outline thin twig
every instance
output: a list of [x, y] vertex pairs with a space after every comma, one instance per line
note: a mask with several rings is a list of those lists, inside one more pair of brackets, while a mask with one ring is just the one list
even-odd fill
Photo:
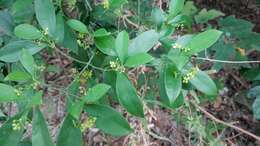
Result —
[[225, 63], [230, 64], [240, 64], [255, 63], [260, 63], [260, 61], [259, 60], [255, 61], [235, 61], [221, 60], [207, 58], [199, 57], [192, 57], [195, 59], [199, 60], [203, 60], [213, 62]]
[[99, 67], [97, 67], [90, 63], [83, 61], [80, 60], [75, 58], [68, 55], [59, 49], [57, 47], [56, 50], [58, 52], [65, 57], [66, 57], [72, 60], [81, 64], [88, 65], [94, 69], [102, 71], [108, 71], [110, 70], [106, 70]]
[[213, 120], [218, 123], [222, 124], [226, 126], [234, 129], [253, 138], [257, 140], [258, 141], [260, 141], [260, 137], [250, 132], [239, 127], [229, 123], [223, 121], [217, 118], [208, 112], [203, 108], [199, 106], [199, 105], [194, 102], [191, 102], [194, 106], [202, 112], [209, 118]]
[[169, 142], [169, 143], [173, 144], [175, 143], [171, 140], [165, 137], [162, 137], [156, 134], [149, 130], [148, 131], [147, 130], [148, 134], [157, 139]]

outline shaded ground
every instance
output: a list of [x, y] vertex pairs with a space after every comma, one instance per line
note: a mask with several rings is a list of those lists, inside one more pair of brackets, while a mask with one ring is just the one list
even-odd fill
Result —
[[199, 7], [202, 8], [215, 9], [219, 10], [223, 12], [227, 15], [234, 15], [238, 18], [247, 20], [257, 25], [255, 27], [254, 30], [256, 32], [260, 32], [260, 7], [259, 2], [257, 3], [258, 0], [194, 0]]

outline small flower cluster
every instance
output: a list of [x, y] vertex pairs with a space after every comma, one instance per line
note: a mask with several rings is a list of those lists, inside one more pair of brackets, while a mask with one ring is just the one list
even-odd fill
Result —
[[183, 46], [177, 43], [176, 43], [171, 46], [175, 49], [182, 49], [180, 50], [186, 53], [192, 50], [190, 49], [192, 48], [187, 47], [183, 47]]
[[43, 65], [40, 65], [42, 66], [37, 66], [37, 69], [42, 72], [47, 68]]
[[77, 39], [77, 44], [84, 49], [86, 49], [90, 47], [90, 45], [93, 45], [94, 44], [94, 40], [92, 36], [88, 34], [85, 34], [79, 33]]
[[125, 72], [125, 67], [119, 63], [118, 59], [115, 61], [110, 61], [110, 66], [113, 70], [118, 71], [122, 73]]
[[43, 33], [46, 37], [49, 33], [49, 31], [47, 27], [43, 32]]
[[14, 91], [17, 96], [21, 96], [22, 94], [22, 90], [24, 89], [20, 87], [20, 88], [14, 90]]
[[79, 93], [83, 95], [86, 95], [87, 93], [86, 88], [82, 86], [80, 86], [79, 89]]
[[186, 83], [187, 84], [196, 74], [198, 70], [197, 66], [196, 68], [192, 68], [183, 78], [183, 83]]
[[88, 118], [85, 122], [80, 125], [80, 128], [82, 132], [86, 130], [87, 129], [91, 128], [95, 125], [96, 119], [96, 117], [88, 117]]
[[32, 85], [33, 89], [38, 90], [41, 86], [40, 82], [35, 80], [33, 84], [32, 82]]
[[22, 119], [18, 119], [20, 120], [13, 120], [12, 123], [12, 129], [15, 131], [17, 131], [22, 130], [20, 129], [24, 126], [22, 122]]
[[183, 30], [184, 28], [184, 24], [177, 24], [176, 26], [176, 30], [177, 29]]
[[104, 9], [109, 9], [110, 6], [109, 1], [110, 0], [103, 0], [103, 5]]
[[73, 76], [75, 76], [79, 73], [78, 72], [76, 68], [72, 68], [71, 67], [70, 72]]
[[92, 76], [92, 70], [87, 70], [83, 72], [82, 77], [86, 78], [87, 79], [91, 78]]

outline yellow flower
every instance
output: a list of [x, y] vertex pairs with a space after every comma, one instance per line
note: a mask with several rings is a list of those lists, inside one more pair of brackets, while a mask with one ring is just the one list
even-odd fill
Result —
[[104, 0], [103, 2], [103, 6], [105, 9], [109, 9], [110, 4], [109, 6], [109, 0]]
[[95, 125], [96, 119], [96, 117], [88, 117], [88, 119], [80, 125], [80, 128], [82, 132], [86, 130], [87, 129], [91, 128]]
[[194, 67], [196, 68], [192, 68], [183, 78], [183, 83], [187, 84], [196, 74], [198, 70], [198, 67]]
[[12, 128], [14, 131], [18, 131], [21, 130], [22, 126], [23, 126], [22, 121], [22, 119], [18, 119], [20, 120], [13, 120], [12, 123]]

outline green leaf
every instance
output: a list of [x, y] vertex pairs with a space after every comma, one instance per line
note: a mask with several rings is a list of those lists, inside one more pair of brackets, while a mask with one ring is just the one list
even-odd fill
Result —
[[86, 96], [85, 95], [83, 101], [84, 99], [84, 101], [89, 103], [96, 102], [106, 94], [110, 88], [110, 86], [106, 84], [99, 84], [89, 89]]
[[106, 31], [106, 29], [102, 28], [97, 30], [96, 30], [93, 35], [95, 37], [102, 37], [111, 35], [111, 33]]
[[45, 45], [41, 45], [39, 46], [32, 42], [32, 41], [27, 40], [23, 40], [21, 41], [17, 41], [11, 42], [6, 45], [0, 49], [0, 60], [6, 62], [14, 62], [18, 61], [22, 51], [22, 49], [27, 49], [32, 55], [38, 52], [45, 47]]
[[205, 72], [201, 71], [197, 71], [196, 75], [190, 80], [191, 83], [196, 89], [209, 96], [215, 96], [219, 93], [218, 92], [217, 88], [214, 82]]
[[16, 25], [14, 32], [17, 37], [24, 39], [39, 39], [43, 36], [41, 32], [38, 29], [31, 25], [27, 24], [21, 24], [17, 26]]
[[198, 15], [195, 16], [196, 23], [205, 23], [209, 21], [210, 20], [212, 20], [220, 16], [224, 16], [225, 14], [219, 11], [213, 9], [208, 11], [207, 12], [207, 8], [206, 10], [205, 8], [201, 10]]
[[67, 21], [67, 25], [73, 29], [81, 33], [87, 33], [88, 31], [86, 25], [80, 21], [75, 19], [71, 19]]
[[82, 135], [80, 129], [76, 127], [74, 121], [73, 123], [73, 118], [69, 115], [67, 115], [63, 123], [58, 136], [57, 142], [57, 146], [83, 146], [83, 140]]
[[110, 8], [111, 9], [116, 9], [120, 8], [125, 4], [129, 2], [126, 0], [109, 0]]
[[188, 44], [186, 47], [191, 48], [191, 52], [189, 53], [197, 53], [203, 51], [203, 50], [208, 48], [212, 46], [219, 38], [221, 36], [222, 32], [217, 30], [211, 29], [212, 30], [208, 30], [204, 32], [200, 33], [192, 38], [192, 39]]
[[[171, 49], [168, 54], [167, 57], [176, 65], [179, 70], [181, 70], [187, 63], [190, 59], [190, 57], [185, 54], [180, 51], [182, 50], [176, 49]], [[180, 45], [185, 47], [192, 39], [194, 37], [191, 35], [185, 35], [177, 39], [176, 43], [180, 44]]]
[[36, 17], [40, 25], [45, 31], [47, 30], [50, 35], [50, 36], [54, 36], [56, 31], [56, 20], [55, 9], [53, 5], [51, 0], [36, 0], [34, 1]]
[[32, 105], [41, 105], [42, 103], [43, 91], [37, 91], [34, 95], [33, 97], [32, 95], [32, 102], [31, 100]]
[[136, 37], [136, 38], [132, 40], [129, 46], [129, 48], [128, 52], [129, 56], [131, 56], [141, 53], [145, 53], [149, 51], [153, 46], [157, 44], [160, 36], [155, 30], [150, 30], [145, 32], [144, 32]]
[[197, 13], [198, 10], [196, 6], [195, 6], [193, 1], [187, 1], [184, 6], [182, 12], [182, 14], [188, 16], [192, 16]]
[[228, 34], [233, 38], [235, 37], [236, 39], [236, 46], [240, 47], [241, 48], [249, 50], [252, 49], [256, 49], [258, 45], [259, 47], [260, 45], [260, 34], [255, 32], [253, 32], [254, 24], [249, 21], [248, 21], [241, 19], [236, 19], [235, 16], [229, 16], [225, 18], [220, 20], [219, 22], [220, 26], [220, 30]]
[[172, 66], [168, 66], [165, 70], [164, 74], [164, 78], [165, 90], [167, 95], [169, 99], [170, 104], [174, 103], [174, 102], [177, 98], [179, 95], [181, 91], [182, 86], [181, 77], [179, 74], [179, 72], [177, 68], [178, 67]]
[[33, 18], [34, 13], [33, 0], [16, 0], [14, 4], [12, 5], [11, 10], [12, 15], [16, 24], [26, 23], [30, 23]]
[[169, 15], [170, 17], [174, 17], [179, 14], [182, 10], [184, 6], [184, 1], [186, 0], [171, 0], [169, 6]]
[[140, 117], [144, 117], [143, 105], [142, 102], [137, 94], [136, 90], [135, 89], [125, 74], [117, 72], [116, 86], [116, 90], [117, 96], [121, 105], [130, 113], [133, 115]]
[[1, 19], [0, 24], [0, 28], [1, 32], [10, 36], [12, 36], [13, 32], [14, 23], [11, 15], [8, 11], [1, 10], [3, 11], [0, 11], [0, 21]]
[[253, 112], [255, 119], [258, 119], [259, 121], [260, 117], [260, 96], [256, 97], [256, 98], [252, 106]]
[[45, 122], [45, 120], [39, 108], [35, 108], [32, 122], [32, 144], [35, 146], [54, 146], [54, 144], [52, 142], [47, 126]]
[[61, 12], [57, 14], [56, 19], [57, 17], [56, 26], [56, 31], [54, 37], [55, 41], [58, 43], [62, 43], [64, 39], [65, 32], [64, 28], [65, 29], [63, 16]]
[[154, 58], [150, 55], [146, 53], [139, 53], [141, 54], [137, 54], [133, 56], [128, 57], [125, 64], [127, 67], [136, 67], [140, 65], [145, 64], [152, 61]]
[[156, 8], [153, 9], [151, 15], [151, 16], [153, 23], [155, 23], [157, 27], [163, 26], [162, 25], [165, 19], [164, 16], [164, 11], [161, 9], [156, 7]]
[[119, 33], [116, 39], [115, 44], [115, 49], [119, 58], [122, 63], [124, 63], [125, 60], [127, 56], [128, 52], [129, 37], [127, 32], [125, 31], [123, 31]]
[[9, 119], [1, 126], [0, 131], [0, 142], [1, 146], [17, 146], [20, 141], [22, 138], [24, 130], [24, 128], [22, 128], [19, 130], [13, 130], [12, 124], [13, 122], [13, 120], [19, 120], [21, 116], [21, 114], [19, 114]]
[[35, 77], [36, 71], [36, 69], [37, 65], [35, 64], [33, 56], [32, 56], [28, 50], [23, 49], [22, 52], [21, 56], [20, 57], [20, 61], [23, 66], [28, 72], [29, 73], [34, 77]]
[[77, 40], [76, 36], [72, 31], [67, 25], [64, 25], [64, 36], [63, 43], [62, 43], [64, 47], [69, 48], [69, 50], [76, 54], [78, 54], [78, 49], [79, 51], [78, 47]]
[[17, 95], [14, 88], [11, 86], [4, 84], [0, 83], [0, 91], [4, 91], [5, 92], [0, 92], [0, 103], [4, 102], [8, 102], [16, 100], [20, 98], [18, 95], [17, 97]]
[[170, 107], [174, 109], [176, 109], [180, 107], [184, 104], [185, 100], [184, 99], [183, 93], [180, 93], [179, 95], [174, 102], [171, 103]]
[[27, 81], [31, 79], [31, 75], [25, 72], [21, 71], [14, 71], [10, 73], [5, 77], [4, 81], [5, 80], [6, 81], [10, 81], [23, 82]]
[[68, 108], [69, 114], [75, 118], [75, 119], [79, 119], [80, 116], [82, 112], [84, 105], [84, 101], [80, 101], [73, 103], [72, 101], [72, 103]]
[[95, 104], [90, 104], [92, 105], [87, 105], [85, 109], [87, 113], [97, 118], [96, 123], [96, 127], [100, 129], [104, 132], [110, 134], [114, 136], [123, 136], [127, 135], [133, 131], [129, 125], [126, 119], [122, 116], [121, 116], [119, 112], [118, 112], [114, 109], [108, 106]]
[[116, 56], [117, 53], [116, 53], [114, 49], [115, 47], [115, 38], [111, 35], [107, 35], [109, 36], [100, 37], [96, 37], [95, 40], [95, 44], [100, 51], [105, 54], [111, 56]]

